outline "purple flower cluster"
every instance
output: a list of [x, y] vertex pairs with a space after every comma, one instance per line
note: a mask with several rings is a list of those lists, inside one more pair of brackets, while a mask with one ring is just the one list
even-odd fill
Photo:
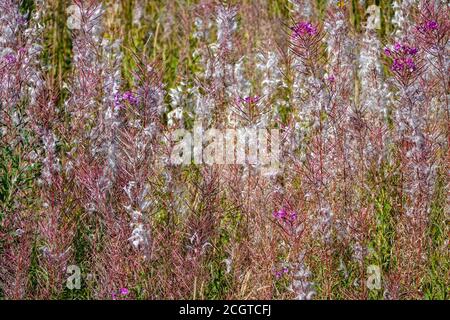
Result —
[[393, 54], [402, 55], [406, 55], [413, 56], [417, 54], [418, 50], [417, 48], [411, 47], [407, 45], [397, 42], [393, 47], [393, 49], [386, 48], [384, 49], [384, 53], [388, 56], [392, 56]]
[[419, 31], [424, 32], [430, 32], [438, 29], [439, 25], [438, 24], [435, 20], [428, 20], [426, 21], [418, 27]]
[[273, 212], [273, 217], [278, 220], [280, 221], [287, 222], [293, 222], [297, 219], [298, 215], [295, 211], [285, 209], [285, 208], [280, 209], [280, 210]]
[[6, 62], [11, 65], [11, 64], [15, 64], [17, 61], [17, 59], [14, 54], [10, 53], [7, 54], [3, 57]]
[[122, 94], [117, 93], [114, 98], [114, 102], [116, 107], [123, 107], [122, 103], [125, 102], [132, 106], [137, 106], [139, 102], [139, 101], [135, 94], [130, 91], [127, 91]]
[[247, 104], [255, 104], [259, 102], [260, 98], [259, 96], [251, 96], [247, 97], [239, 99], [240, 101], [241, 102]]
[[121, 288], [119, 291], [119, 297], [118, 296], [114, 291], [112, 294], [112, 300], [116, 300], [121, 297], [124, 297], [128, 295], [129, 294], [129, 290], [126, 288]]
[[395, 72], [403, 72], [407, 71], [412, 72], [416, 70], [417, 68], [414, 58], [414, 56], [418, 53], [418, 49], [401, 43], [397, 42], [392, 49], [386, 48], [384, 50], [385, 55], [392, 58], [391, 70]]
[[126, 91], [122, 96], [123, 100], [129, 103], [129, 104], [134, 106], [138, 104], [138, 100], [136, 96], [130, 91]]
[[28, 23], [28, 19], [25, 17], [27, 16], [19, 15], [16, 20], [18, 25], [26, 25]]
[[393, 62], [391, 68], [394, 71], [398, 71], [400, 72], [405, 70], [410, 70], [411, 72], [416, 70], [416, 66], [414, 60], [411, 58], [407, 58], [403, 60], [401, 59], [397, 59], [397, 58], [393, 60]]
[[327, 78], [327, 79], [330, 84], [334, 84], [335, 83], [335, 79], [334, 75], [329, 75]]
[[316, 27], [309, 22], [299, 22], [290, 29], [293, 31], [292, 37], [295, 38], [293, 39], [302, 38], [306, 36], [315, 36], [318, 32], [317, 27]]
[[275, 271], [275, 275], [276, 279], [279, 279], [283, 277], [283, 276], [289, 272], [289, 269], [287, 267], [283, 267], [281, 270], [277, 270]]

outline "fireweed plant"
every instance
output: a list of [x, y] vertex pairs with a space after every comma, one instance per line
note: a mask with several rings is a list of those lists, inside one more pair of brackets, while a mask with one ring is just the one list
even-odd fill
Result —
[[[0, 0], [0, 299], [448, 299], [450, 257], [448, 247], [450, 110], [449, 105], [449, 6], [445, 1], [431, 0], [331, 1], [295, 0], [192, 1], [94, 0]], [[183, 138], [178, 132], [189, 132], [195, 137], [210, 129], [226, 129], [277, 130], [280, 140], [277, 168], [265, 171], [261, 162], [204, 164], [200, 145], [192, 145], [192, 160], [180, 165], [172, 162], [173, 151]], [[251, 143], [238, 152], [248, 153], [255, 146]], [[214, 143], [226, 145], [238, 137]], [[268, 141], [265, 151], [277, 149]], [[198, 142], [205, 147], [215, 138]]]

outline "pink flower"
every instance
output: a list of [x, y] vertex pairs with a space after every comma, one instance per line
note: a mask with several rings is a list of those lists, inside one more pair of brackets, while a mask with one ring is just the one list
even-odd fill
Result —
[[20, 25], [26, 25], [28, 22], [28, 18], [27, 20], [26, 16], [22, 15], [19, 15], [16, 20], [17, 24]]
[[131, 105], [134, 106], [138, 105], [139, 102], [135, 94], [130, 91], [127, 91], [122, 94], [118, 93], [115, 94], [114, 99], [114, 105], [119, 108], [120, 108], [124, 107], [123, 102], [126, 102]]
[[4, 58], [8, 64], [14, 64], [18, 61], [17, 60], [14, 54], [10, 53], [9, 53], [5, 55]]
[[406, 62], [406, 64], [411, 71], [413, 71], [417, 68], [416, 67], [415, 63], [412, 58], [407, 58], [405, 62]]
[[289, 269], [286, 267], [284, 267], [280, 270], [275, 270], [275, 275], [276, 279], [278, 279], [282, 278], [285, 274], [289, 272]]
[[395, 71], [399, 71], [403, 70], [404, 66], [403, 62], [399, 59], [395, 58], [391, 67], [392, 70]]
[[418, 50], [417, 48], [408, 47], [407, 46], [405, 50], [407, 50], [407, 54], [412, 55], [413, 55], [417, 54]]
[[329, 82], [333, 84], [335, 82], [335, 78], [334, 75], [330, 75], [327, 79]]
[[126, 288], [121, 288], [119, 292], [120, 292], [121, 295], [128, 295], [129, 294], [129, 290]]
[[298, 216], [296, 212], [295, 211], [291, 211], [289, 217], [289, 218], [292, 222], [296, 220]]
[[130, 91], [127, 91], [123, 93], [122, 98], [123, 100], [128, 102], [130, 105], [134, 105], [134, 106], [138, 104], [138, 100], [134, 94]]
[[273, 214], [274, 218], [280, 221], [285, 222], [293, 222], [297, 219], [298, 215], [295, 211], [289, 210], [291, 211], [288, 211], [284, 208], [274, 212]]
[[260, 98], [259, 96], [248, 96], [250, 97], [241, 98], [240, 101], [247, 104], [257, 104], [255, 103], [259, 102]]
[[428, 20], [430, 21], [427, 21], [426, 25], [429, 31], [430, 30], [434, 30], [438, 29], [438, 24], [437, 22], [433, 20]]
[[285, 218], [287, 214], [286, 210], [284, 208], [282, 209], [277, 211], [273, 213], [274, 218], [279, 219], [277, 220], [281, 220]]
[[[417, 48], [411, 47], [405, 44], [402, 44], [398, 42], [396, 44], [395, 42], [394, 49], [395, 53], [401, 54], [412, 55], [413, 55], [417, 54], [418, 50]], [[386, 55], [390, 56], [392, 53], [390, 49], [387, 48], [386, 47], [384, 51]]]
[[114, 103], [115, 107], [119, 108], [123, 107], [121, 101], [122, 103], [122, 98], [120, 94], [118, 93], [116, 93], [114, 97]]
[[418, 52], [417, 48], [398, 42], [393, 46], [393, 49], [385, 48], [384, 52], [387, 56], [392, 58], [392, 63], [390, 66], [391, 70], [399, 74], [406, 75], [404, 72], [414, 72], [417, 68], [415, 60], [415, 56]]
[[292, 37], [295, 39], [300, 37], [301, 38], [305, 36], [312, 36], [316, 35], [318, 31], [316, 27], [309, 22], [300, 22], [295, 25], [296, 26], [290, 27], [293, 32], [293, 33]]
[[428, 20], [426, 21], [418, 27], [419, 30], [423, 32], [430, 32], [438, 29], [439, 25], [435, 20]]

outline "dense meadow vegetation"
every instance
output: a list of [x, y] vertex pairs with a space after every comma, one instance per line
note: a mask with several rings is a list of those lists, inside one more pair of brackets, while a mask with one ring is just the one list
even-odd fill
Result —
[[[449, 47], [450, 11], [446, 0], [245, 0], [237, 1], [201, 0], [0, 0], [0, 299], [448, 299], [450, 287], [449, 224], [450, 115], [449, 102]], [[199, 123], [203, 128], [276, 130], [279, 134], [278, 167], [268, 171], [260, 161], [240, 163], [200, 163], [196, 154], [182, 165], [171, 160], [179, 131], [194, 131]]]

